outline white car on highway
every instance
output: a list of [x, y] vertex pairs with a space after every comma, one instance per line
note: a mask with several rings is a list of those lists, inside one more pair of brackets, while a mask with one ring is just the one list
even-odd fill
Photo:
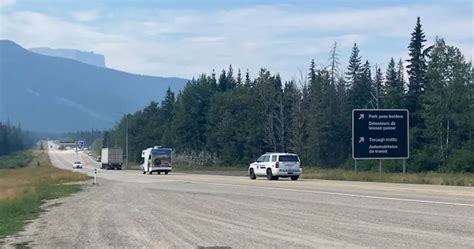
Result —
[[76, 161], [75, 163], [74, 161], [72, 168], [82, 168], [82, 163], [80, 161]]
[[250, 164], [248, 171], [251, 180], [256, 179], [257, 176], [266, 176], [268, 180], [277, 180], [281, 177], [289, 177], [293, 180], [298, 180], [299, 176], [301, 175], [302, 171], [300, 160], [297, 154], [287, 153], [266, 153], [258, 158], [256, 161]]

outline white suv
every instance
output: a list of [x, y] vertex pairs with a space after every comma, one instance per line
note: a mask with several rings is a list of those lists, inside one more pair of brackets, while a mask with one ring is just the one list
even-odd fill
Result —
[[72, 168], [82, 168], [82, 163], [80, 161], [76, 161], [75, 163], [74, 161]]
[[266, 176], [268, 180], [277, 180], [281, 177], [291, 177], [292, 180], [297, 180], [302, 172], [300, 160], [297, 154], [285, 153], [266, 153], [258, 158], [257, 161], [250, 164], [248, 171], [251, 180], [256, 179], [257, 176]]

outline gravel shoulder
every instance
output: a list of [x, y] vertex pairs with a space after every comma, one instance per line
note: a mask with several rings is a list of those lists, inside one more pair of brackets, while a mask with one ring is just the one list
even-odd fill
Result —
[[[409, 247], [432, 248], [474, 248], [474, 238], [472, 230], [474, 226], [474, 188], [458, 187], [327, 181], [271, 181], [261, 180], [251, 181], [244, 177], [174, 173], [169, 175], [144, 175], [135, 171], [106, 171], [98, 170], [98, 186], [88, 185], [84, 191], [69, 197], [49, 202], [48, 210], [27, 226], [26, 230], [15, 237], [8, 238], [8, 246], [12, 247], [16, 243], [24, 243], [35, 248], [194, 248], [200, 246], [228, 246], [234, 248], [354, 248], [376, 247], [391, 248]], [[74, 160], [74, 155], [53, 152], [52, 159], [60, 167], [67, 167], [68, 161]], [[85, 167], [84, 172], [93, 173], [93, 165]]]

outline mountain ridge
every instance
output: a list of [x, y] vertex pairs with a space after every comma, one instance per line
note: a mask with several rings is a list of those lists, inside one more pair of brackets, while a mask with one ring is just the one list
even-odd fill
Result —
[[[112, 127], [115, 121], [124, 113], [134, 112], [144, 107], [151, 101], [160, 101], [169, 87], [172, 91], [177, 92], [182, 89], [188, 80], [176, 77], [164, 77], [133, 74], [117, 70], [89, 65], [72, 59], [43, 55], [32, 52], [9, 40], [0, 40], [0, 120], [9, 120], [13, 123], [20, 123], [23, 128], [31, 130], [44, 131], [69, 131], [89, 129], [106, 129]], [[42, 123], [37, 122], [42, 119]]]
[[93, 51], [83, 51], [75, 49], [54, 48], [44, 47], [39, 47], [35, 48], [30, 48], [27, 50], [44, 55], [59, 57], [63, 58], [67, 58], [79, 61], [87, 64], [105, 68], [106, 67], [105, 60], [105, 56], [101, 54], [94, 53]]

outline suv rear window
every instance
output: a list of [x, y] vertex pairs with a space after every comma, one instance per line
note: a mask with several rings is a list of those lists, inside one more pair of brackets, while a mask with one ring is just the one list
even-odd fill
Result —
[[282, 162], [298, 162], [299, 160], [297, 156], [293, 155], [280, 155], [279, 157], [279, 161]]

